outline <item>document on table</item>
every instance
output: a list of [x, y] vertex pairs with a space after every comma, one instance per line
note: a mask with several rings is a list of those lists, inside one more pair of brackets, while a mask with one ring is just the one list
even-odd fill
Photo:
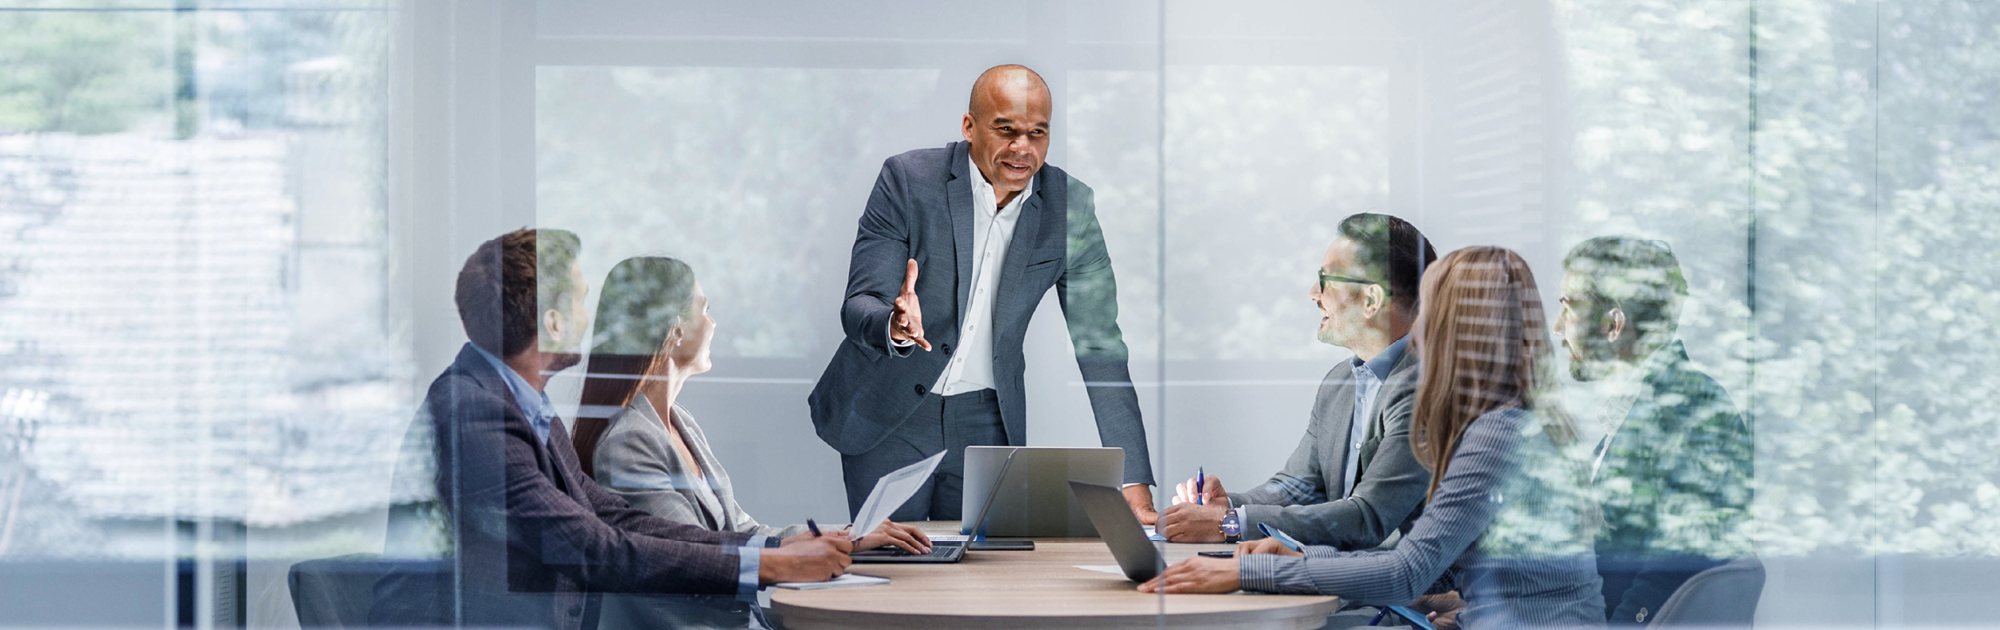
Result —
[[881, 585], [885, 585], [891, 582], [890, 578], [855, 574], [844, 574], [835, 579], [823, 582], [788, 582], [775, 584], [776, 587], [797, 590], [814, 590]]
[[1162, 542], [1168, 542], [1166, 538], [1156, 533], [1155, 527], [1148, 526], [1143, 528], [1144, 532], [1151, 541]]
[[936, 455], [890, 473], [879, 480], [858, 512], [854, 521], [856, 526], [850, 529], [851, 539], [858, 540], [871, 532], [912, 497], [931, 476], [946, 453], [942, 451]]

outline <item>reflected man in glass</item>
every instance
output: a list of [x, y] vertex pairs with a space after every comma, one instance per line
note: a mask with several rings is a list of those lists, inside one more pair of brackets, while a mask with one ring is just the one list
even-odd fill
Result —
[[564, 425], [543, 390], [550, 376], [577, 363], [589, 317], [584, 308], [588, 290], [577, 264], [581, 241], [567, 231], [521, 229], [482, 244], [467, 260], [457, 279], [455, 299], [468, 339], [451, 366], [432, 383], [420, 408], [419, 422], [429, 422], [436, 455], [436, 488], [450, 539], [451, 555], [440, 562], [397, 567], [375, 585], [374, 625], [524, 627], [590, 630], [598, 617], [599, 592], [719, 594], [753, 601], [760, 585], [780, 581], [823, 581], [844, 573], [851, 546], [840, 536], [783, 544], [769, 536], [716, 531], [657, 518], [635, 509], [585, 476]]
[[1115, 281], [1089, 187], [1044, 162], [1050, 142], [1052, 95], [1042, 77], [1024, 66], [1006, 65], [988, 69], [975, 81], [961, 130], [965, 141], [901, 154], [886, 160], [859, 222], [841, 316], [845, 337], [807, 401], [818, 436], [841, 453], [850, 513], [858, 510], [881, 476], [941, 452], [946, 454], [931, 481], [891, 516], [897, 521], [960, 519], [965, 446], [1027, 444], [1023, 345], [1030, 318], [1050, 288], [1056, 289], [1104, 446], [1124, 449], [1124, 496], [1143, 523], [1155, 522], [1151, 472], [1144, 429], [1117, 320]]
[[1572, 377], [1598, 386], [1605, 402], [1588, 421], [1602, 434], [1591, 454], [1591, 482], [1602, 506], [1603, 526], [1596, 545], [1610, 624], [1644, 625], [1688, 577], [1749, 552], [1738, 531], [1751, 500], [1753, 433], [1725, 390], [1712, 378], [1692, 366], [1676, 330], [1688, 287], [1678, 260], [1664, 242], [1604, 236], [1579, 244], [1566, 257], [1558, 330], [1569, 353]]
[[1339, 237], [1328, 248], [1308, 294], [1322, 315], [1317, 332], [1318, 341], [1351, 349], [1356, 357], [1325, 374], [1305, 433], [1285, 467], [1260, 487], [1234, 493], [1226, 491], [1219, 477], [1202, 479], [1200, 504], [1195, 503], [1195, 479], [1178, 485], [1174, 504], [1162, 514], [1160, 532], [1172, 542], [1228, 542], [1221, 524], [1234, 515], [1244, 541], [1263, 538], [1258, 524], [1272, 525], [1302, 542], [1350, 550], [1373, 548], [1416, 521], [1431, 475], [1409, 452], [1409, 433], [1421, 357], [1408, 349], [1410, 330], [1418, 309], [1421, 273], [1437, 258], [1427, 239], [1411, 223], [1392, 216], [1366, 213], [1349, 216], [1338, 225]]

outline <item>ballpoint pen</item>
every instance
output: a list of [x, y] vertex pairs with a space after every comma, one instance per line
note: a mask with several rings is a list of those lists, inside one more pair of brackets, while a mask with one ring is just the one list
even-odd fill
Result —
[[1198, 505], [1204, 505], [1203, 494], [1203, 487], [1205, 483], [1205, 468], [1198, 468], [1198, 473], [1195, 488], [1195, 503]]
[[815, 538], [822, 536], [822, 533], [812, 518], [808, 518], [806, 522], [808, 528]]

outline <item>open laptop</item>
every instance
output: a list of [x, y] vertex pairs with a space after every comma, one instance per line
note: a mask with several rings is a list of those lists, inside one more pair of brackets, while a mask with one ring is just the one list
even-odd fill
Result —
[[1068, 485], [1087, 513], [1100, 536], [1108, 546], [1121, 569], [1128, 578], [1136, 582], [1145, 582], [1160, 574], [1165, 568], [1163, 556], [1147, 535], [1118, 488], [1070, 480]]
[[[983, 530], [991, 510], [992, 502], [988, 501], [974, 522], [973, 535], [966, 541], [932, 541], [932, 551], [928, 554], [914, 554], [897, 547], [889, 546], [854, 552], [851, 556], [852, 562], [859, 563], [951, 563], [960, 561], [969, 547], [977, 547], [984, 542]], [[989, 494], [998, 491], [1015, 459], [1010, 455], [1003, 464]], [[1032, 541], [1024, 549], [1033, 549]]]
[[[1123, 482], [1124, 451], [1114, 447], [1042, 447], [974, 446], [965, 448], [964, 489], [961, 507], [963, 515], [990, 512], [990, 519], [983, 524], [987, 535], [1006, 537], [1097, 537], [1097, 531], [1066, 485], [1071, 480], [1114, 486]], [[1007, 461], [1012, 461], [1011, 475], [999, 474]], [[971, 522], [965, 523], [961, 533], [974, 534]]]

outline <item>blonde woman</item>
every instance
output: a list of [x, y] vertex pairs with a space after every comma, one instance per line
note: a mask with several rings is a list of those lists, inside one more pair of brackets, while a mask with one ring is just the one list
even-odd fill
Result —
[[[582, 399], [583, 406], [618, 409], [605, 420], [579, 416], [573, 441], [587, 472], [602, 486], [640, 509], [660, 518], [773, 539], [812, 537], [805, 524], [778, 527], [759, 523], [739, 506], [731, 481], [692, 414], [675, 402], [690, 378], [712, 368], [712, 345], [716, 323], [707, 310], [708, 300], [692, 269], [680, 260], [664, 257], [634, 257], [621, 261], [606, 276], [596, 314], [596, 329]], [[727, 597], [674, 596], [619, 596], [606, 598], [602, 627], [744, 627], [752, 612], [746, 603]], [[853, 546], [857, 550], [893, 545], [913, 553], [929, 553], [931, 541], [914, 526], [884, 521]]]
[[1443, 627], [1603, 626], [1603, 603], [1585, 531], [1579, 466], [1561, 451], [1576, 438], [1573, 427], [1551, 397], [1550, 346], [1535, 282], [1524, 260], [1511, 250], [1479, 246], [1449, 253], [1425, 274], [1414, 342], [1426, 371], [1418, 388], [1411, 434], [1412, 452], [1433, 474], [1424, 512], [1393, 550], [1345, 552], [1315, 545], [1295, 553], [1271, 538], [1241, 545], [1235, 559], [1195, 558], [1172, 567], [1139, 589], [1172, 593], [1264, 592], [1338, 595], [1351, 602], [1370, 605], [1410, 605], [1426, 595], [1457, 591], [1464, 603], [1433, 617]]

